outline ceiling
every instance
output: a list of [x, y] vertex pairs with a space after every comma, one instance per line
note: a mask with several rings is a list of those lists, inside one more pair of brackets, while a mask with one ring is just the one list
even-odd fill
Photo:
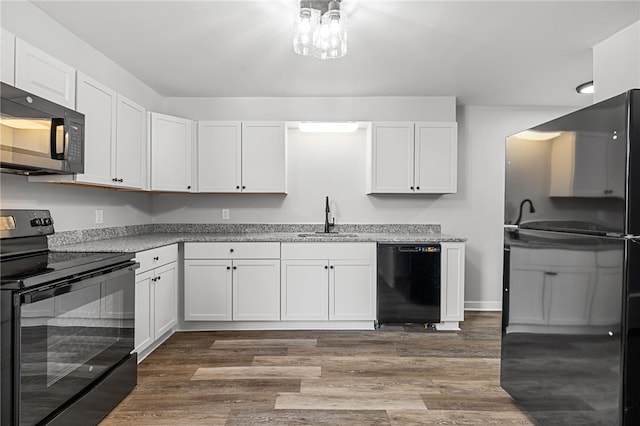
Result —
[[458, 105], [580, 106], [592, 103], [592, 96], [575, 94], [575, 86], [592, 78], [592, 46], [640, 19], [640, 1], [515, 1], [343, 0], [343, 8], [348, 14], [349, 42], [347, 55], [340, 59], [324, 61], [294, 54], [292, 48], [292, 22], [297, 0], [173, 1], [31, 1], [41, 10], [166, 97], [274, 96], [456, 96]]

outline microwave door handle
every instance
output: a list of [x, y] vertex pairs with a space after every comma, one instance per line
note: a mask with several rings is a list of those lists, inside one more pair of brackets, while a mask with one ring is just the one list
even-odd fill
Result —
[[[61, 160], [65, 158], [66, 145], [66, 141], [62, 141], [62, 150], [60, 153], [58, 150], [59, 143], [58, 136], [58, 130], [61, 126], [64, 134], [64, 119], [60, 118], [51, 118], [50, 143], [50, 151], [52, 159]], [[65, 138], [66, 135], [62, 137]]]

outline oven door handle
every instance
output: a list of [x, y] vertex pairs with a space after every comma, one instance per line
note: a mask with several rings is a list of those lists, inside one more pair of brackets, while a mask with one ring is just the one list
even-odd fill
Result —
[[114, 265], [84, 274], [60, 280], [36, 289], [22, 293], [19, 301], [20, 305], [30, 304], [68, 293], [97, 284], [103, 281], [132, 272], [140, 266], [134, 261], [129, 261], [114, 266]]

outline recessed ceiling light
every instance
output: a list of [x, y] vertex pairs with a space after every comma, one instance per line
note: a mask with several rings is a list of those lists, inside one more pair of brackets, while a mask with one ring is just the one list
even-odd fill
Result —
[[594, 92], [594, 85], [593, 81], [589, 81], [579, 85], [576, 88], [577, 93], [584, 94], [593, 94]]

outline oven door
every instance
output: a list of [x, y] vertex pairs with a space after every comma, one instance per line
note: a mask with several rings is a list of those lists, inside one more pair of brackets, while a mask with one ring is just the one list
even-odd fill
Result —
[[133, 350], [135, 280], [132, 261], [75, 279], [50, 285], [40, 289], [21, 293], [19, 297], [19, 308], [15, 311], [19, 319], [15, 356], [19, 363], [14, 395], [19, 395], [16, 408], [18, 413], [17, 425], [33, 425], [45, 420], [68, 402], [72, 400], [101, 376], [107, 373]]

